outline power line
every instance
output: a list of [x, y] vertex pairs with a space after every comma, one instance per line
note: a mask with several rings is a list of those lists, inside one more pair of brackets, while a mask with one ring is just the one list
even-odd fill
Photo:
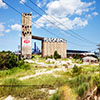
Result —
[[8, 6], [21, 15], [22, 15], [20, 12], [13, 7], [3, 0], [2, 1], [8, 5]]
[[[74, 43], [70, 41], [65, 39], [67, 41], [71, 44], [80, 46], [80, 47], [84, 46], [85, 47], [90, 47], [85, 45], [86, 46], [82, 45], [79, 44], [75, 43]], [[62, 37], [60, 37], [52, 32], [51, 32], [48, 30], [42, 27], [41, 28], [46, 31], [52, 35], [53, 34], [57, 37], [60, 38]], [[33, 23], [35, 24], [39, 26], [40, 26], [40, 25], [34, 22]], [[51, 34], [51, 33], [52, 33], [52, 34]]]
[[[40, 16], [42, 16], [42, 14], [41, 14], [28, 5], [24, 2], [23, 3], [24, 5], [32, 10]], [[59, 26], [52, 22], [47, 18], [44, 16], [43, 16], [45, 19], [53, 25], [57, 27], [57, 28], [61, 28]], [[71, 34], [74, 38], [77, 38], [81, 40], [81, 39]], [[66, 31], [65, 31], [61, 29], [62, 31], [66, 33]], [[67, 33], [67, 34], [68, 34], [69, 33]]]
[[[3, 0], [3, 2], [7, 4], [8, 6], [21, 15], [22, 15], [21, 12], [20, 12], [9, 4]], [[59, 38], [61, 38], [52, 32], [42, 27], [41, 28], [46, 31], [52, 35], [52, 34]], [[73, 44], [86, 47], [86, 46], [78, 44], [76, 44], [68, 40], [66, 41], [71, 42], [69, 43]], [[40, 25], [34, 22], [33, 23], [38, 25], [39, 27]], [[31, 21], [31, 20], [30, 19], [30, 21]], [[65, 38], [65, 40], [66, 40], [66, 39]], [[89, 46], [88, 45], [88, 47], [89, 47]]]
[[[67, 27], [56, 19], [56, 18], [50, 15], [41, 8], [42, 7], [37, 6], [37, 4], [35, 4], [32, 0], [28, 0], [37, 7], [46, 14], [48, 15], [54, 20], [58, 23], [62, 25], [63, 26], [68, 29], [68, 27]], [[85, 40], [91, 43], [96, 44], [98, 44], [85, 38], [81, 36], [77, 33], [71, 30], [68, 30], [71, 32], [75, 34], [83, 40]], [[72, 34], [71, 33], [71, 35], [72, 35]]]
[[[61, 30], [65, 33], [67, 32], [61, 29], [59, 26], [49, 20], [47, 17], [43, 16], [48, 22], [50, 22], [52, 25], [56, 26], [57, 28], [60, 28], [60, 30]], [[24, 2], [22, 3], [27, 7], [29, 8], [32, 10], [36, 13], [41, 16], [43, 15], [38, 12]], [[70, 33], [69, 34], [71, 34], [71, 36], [73, 36], [75, 38], [80, 40], [83, 41], [83, 38], [78, 37]], [[86, 42], [85, 40], [84, 42]], [[67, 34], [68, 34], [68, 31]], [[63, 25], [63, 24], [62, 24]], [[71, 30], [70, 31], [71, 31]], [[66, 34], [65, 35], [66, 35]]]
[[[51, 33], [55, 36], [59, 38], [61, 38], [52, 32], [43, 27], [41, 27], [41, 28], [51, 34]], [[33, 23], [39, 26], [40, 28], [40, 25], [34, 22]]]

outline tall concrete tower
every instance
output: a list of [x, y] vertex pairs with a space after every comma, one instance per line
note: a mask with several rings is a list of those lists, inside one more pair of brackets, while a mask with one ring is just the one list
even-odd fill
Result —
[[31, 58], [32, 56], [32, 12], [30, 13], [22, 13], [22, 28], [21, 41], [21, 56], [24, 58]]

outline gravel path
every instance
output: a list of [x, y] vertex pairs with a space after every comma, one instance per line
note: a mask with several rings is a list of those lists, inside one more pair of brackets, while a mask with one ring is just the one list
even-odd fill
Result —
[[65, 71], [67, 70], [63, 67], [61, 68], [57, 68], [49, 71], [43, 72], [37, 72], [37, 73], [33, 75], [29, 75], [24, 77], [19, 78], [20, 80], [24, 80], [27, 79], [41, 75], [46, 74], [50, 74], [54, 72], [55, 71]]

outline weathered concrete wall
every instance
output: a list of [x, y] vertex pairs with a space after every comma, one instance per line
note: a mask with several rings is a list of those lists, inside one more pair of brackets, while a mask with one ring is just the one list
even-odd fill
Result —
[[61, 39], [56, 39], [50, 38], [52, 39], [48, 38], [44, 38], [44, 40], [42, 42], [42, 56], [44, 57], [54, 55], [54, 52], [57, 51], [58, 53], [59, 54], [60, 54], [62, 58], [66, 58], [66, 54], [67, 44], [65, 40]]
[[31, 58], [32, 54], [32, 13], [28, 14], [27, 13], [23, 13], [22, 16], [22, 29], [21, 42], [21, 53], [22, 57], [27, 58]]

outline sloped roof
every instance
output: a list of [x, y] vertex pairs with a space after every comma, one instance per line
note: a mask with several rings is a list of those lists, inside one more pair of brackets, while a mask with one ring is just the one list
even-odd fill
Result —
[[96, 58], [89, 56], [85, 57], [84, 56], [83, 60], [98, 60]]

